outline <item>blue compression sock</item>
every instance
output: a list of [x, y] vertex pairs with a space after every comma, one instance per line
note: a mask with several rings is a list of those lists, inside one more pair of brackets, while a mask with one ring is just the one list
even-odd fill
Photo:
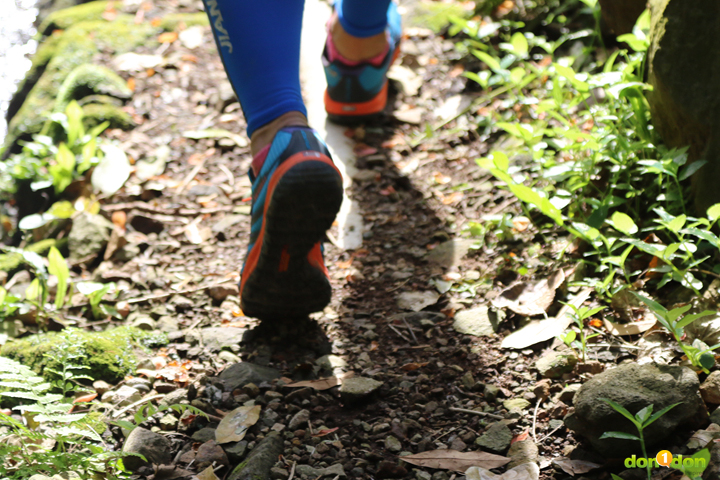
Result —
[[388, 23], [387, 17], [390, 0], [337, 0], [335, 4], [335, 8], [338, 14], [338, 18], [344, 30], [351, 35], [356, 37], [365, 38], [373, 36], [384, 32]]
[[247, 132], [249, 136], [260, 127], [291, 111], [298, 111], [306, 115], [306, 111], [301, 94], [299, 75], [300, 41], [304, 0], [204, 0], [216, 42], [228, 76], [241, 104], [248, 125]]
[[[307, 115], [301, 94], [299, 71], [300, 43], [304, 0], [203, 0], [220, 54], [229, 79], [239, 99], [248, 125], [247, 132], [249, 136], [260, 127], [291, 111], [297, 111]], [[382, 33], [387, 26], [389, 0], [338, 0], [336, 7], [342, 27], [351, 35], [364, 38]]]

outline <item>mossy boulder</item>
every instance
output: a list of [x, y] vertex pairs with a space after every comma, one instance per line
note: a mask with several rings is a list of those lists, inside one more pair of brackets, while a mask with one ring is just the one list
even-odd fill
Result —
[[100, 332], [88, 332], [81, 329], [69, 328], [61, 332], [48, 332], [10, 341], [0, 349], [0, 355], [13, 359], [33, 369], [36, 373], [43, 375], [47, 367], [62, 371], [62, 367], [57, 359], [58, 355], [53, 353], [66, 349], [80, 356], [74, 361], [88, 369], [83, 372], [95, 380], [103, 380], [111, 384], [119, 382], [127, 375], [133, 372], [136, 366], [136, 354], [148, 346], [162, 345], [168, 342], [164, 334], [157, 334], [130, 327], [120, 327]]
[[182, 26], [186, 27], [197, 26], [209, 26], [209, 21], [206, 13], [202, 12], [196, 13], [178, 13], [166, 15], [161, 19], [160, 26], [164, 31], [173, 31], [178, 29]]
[[92, 64], [84, 64], [75, 68], [66, 78], [63, 82], [57, 94], [54, 110], [57, 112], [63, 112], [69, 103], [73, 100], [78, 100], [90, 95], [104, 95], [122, 99], [129, 99], [132, 95], [132, 91], [128, 88], [124, 79], [108, 68], [104, 66]]
[[95, 20], [103, 20], [102, 14], [108, 9], [108, 3], [112, 6], [113, 2], [106, 0], [89, 2], [84, 4], [71, 6], [68, 8], [60, 9], [48, 15], [39, 26], [38, 31], [40, 35], [46, 36], [57, 30], [65, 30], [82, 21]]
[[720, 179], [720, 96], [717, 91], [717, 86], [720, 81], [720, 61], [711, 53], [720, 50], [720, 38], [717, 34], [717, 29], [720, 24], [720, 3], [716, 0], [651, 0], [651, 44], [648, 52], [649, 80], [654, 89], [648, 95], [654, 126], [666, 144], [672, 147], [689, 147], [689, 161], [703, 159], [708, 161], [692, 179], [696, 207], [702, 212], [709, 206], [720, 201], [720, 191], [716, 186]]
[[83, 106], [84, 117], [83, 118], [83, 124], [86, 130], [94, 127], [106, 121], [109, 121], [109, 128], [118, 128], [124, 130], [129, 130], [137, 126], [131, 115], [118, 106], [107, 103], [93, 103]]

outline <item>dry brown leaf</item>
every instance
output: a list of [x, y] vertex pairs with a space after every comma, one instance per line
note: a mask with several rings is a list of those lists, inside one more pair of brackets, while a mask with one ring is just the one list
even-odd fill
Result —
[[641, 320], [625, 324], [615, 323], [604, 318], [604, 324], [606, 328], [612, 335], [623, 336], [636, 335], [648, 331], [657, 323], [655, 319], [648, 316]]
[[313, 437], [319, 437], [326, 436], [337, 431], [340, 427], [333, 427], [335, 428], [328, 429], [324, 429], [319, 431], [314, 434], [310, 435]]
[[353, 376], [355, 372], [346, 372], [346, 373], [339, 375], [317, 379], [316, 380], [302, 381], [289, 384], [285, 386], [294, 388], [305, 387], [309, 387], [318, 390], [326, 390], [341, 385], [342, 381]]
[[219, 480], [217, 476], [215, 475], [214, 470], [212, 465], [211, 465], [197, 475], [198, 480]]
[[451, 470], [460, 473], [464, 473], [469, 467], [478, 466], [488, 469], [498, 468], [510, 462], [509, 458], [484, 452], [477, 451], [471, 452], [462, 452], [454, 450], [446, 449], [444, 450], [437, 450], [422, 452], [417, 454], [400, 457], [403, 461], [417, 466], [440, 469]]
[[260, 415], [261, 409], [261, 405], [256, 405], [251, 407], [245, 406], [240, 407], [228, 413], [221, 421], [216, 431], [215, 437], [217, 444], [222, 444], [232, 442], [238, 442], [243, 439], [248, 429], [254, 425], [258, 420]]
[[566, 457], [558, 457], [552, 460], [552, 464], [558, 466], [566, 473], [573, 476], [577, 474], [583, 474], [595, 469], [599, 468], [603, 465], [596, 464], [588, 461], [578, 460], [572, 460]]
[[571, 311], [570, 304], [579, 307], [589, 297], [592, 290], [591, 288], [586, 288], [578, 293], [570, 302], [561, 309], [557, 316], [538, 321], [534, 321], [519, 330], [514, 332], [503, 339], [501, 348], [522, 349], [553, 338], [563, 333], [572, 322]]
[[492, 305], [498, 308], [507, 308], [520, 315], [529, 316], [542, 315], [553, 303], [555, 296], [555, 292], [560, 285], [565, 281], [565, 272], [561, 269], [553, 273], [548, 278], [535, 282], [520, 282], [502, 291], [499, 296], [492, 301]]
[[159, 35], [158, 38], [158, 42], [163, 43], [171, 43], [175, 42], [178, 38], [178, 33], [173, 31], [174, 32], [165, 32]]

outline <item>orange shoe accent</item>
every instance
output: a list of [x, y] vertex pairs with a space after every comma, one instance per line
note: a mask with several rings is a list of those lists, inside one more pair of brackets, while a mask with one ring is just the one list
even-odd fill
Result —
[[325, 276], [329, 278], [329, 273], [325, 265], [323, 257], [320, 243], [316, 243], [310, 251], [307, 256], [308, 262], [313, 266], [317, 268], [323, 272]]
[[339, 171], [330, 158], [324, 155], [317, 156], [317, 152], [300, 152], [291, 156], [276, 169], [269, 182], [263, 213], [263, 219], [260, 233], [252, 249], [248, 255], [243, 273], [241, 277], [240, 292], [242, 294], [246, 281], [252, 273], [258, 262], [262, 248], [264, 237], [267, 211], [270, 204], [275, 187], [284, 174], [297, 164], [306, 161], [319, 161], [327, 164], [331, 166], [341, 175]]
[[280, 272], [284, 272], [288, 270], [290, 259], [290, 253], [289, 255], [287, 246], [285, 246], [282, 251], [279, 265], [278, 270]]
[[345, 116], [359, 116], [375, 114], [381, 112], [385, 107], [387, 102], [388, 82], [386, 80], [380, 92], [370, 101], [358, 103], [346, 103], [335, 101], [331, 99], [327, 90], [325, 91], [324, 100], [326, 112], [332, 115]]

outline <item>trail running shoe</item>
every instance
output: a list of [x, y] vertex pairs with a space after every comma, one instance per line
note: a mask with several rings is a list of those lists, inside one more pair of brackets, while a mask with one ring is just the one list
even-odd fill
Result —
[[355, 62], [344, 59], [336, 50], [329, 32], [322, 58], [328, 86], [325, 92], [324, 101], [328, 118], [335, 123], [350, 124], [362, 122], [379, 116], [386, 107], [388, 90], [387, 72], [398, 55], [401, 36], [401, 17], [393, 0], [388, 8], [388, 24], [387, 33], [389, 47], [387, 51], [375, 58], [359, 62]]
[[341, 174], [333, 163], [326, 145], [310, 127], [289, 127], [279, 130], [271, 144], [253, 159], [250, 175], [252, 183], [252, 222], [250, 243], [241, 275], [240, 292], [242, 309], [246, 315], [263, 319], [305, 316], [310, 313], [322, 310], [330, 301], [331, 289], [324, 263], [321, 242], [333, 222], [342, 202], [343, 191]]

